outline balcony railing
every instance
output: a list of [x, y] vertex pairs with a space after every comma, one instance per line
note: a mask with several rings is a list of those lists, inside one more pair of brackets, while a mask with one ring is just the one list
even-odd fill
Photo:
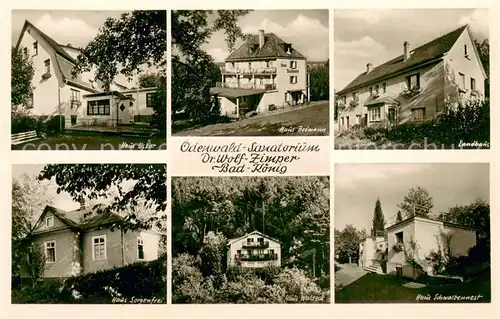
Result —
[[82, 101], [78, 99], [72, 98], [70, 100], [70, 104], [71, 108], [75, 107], [78, 108], [82, 105]]
[[250, 255], [236, 254], [235, 257], [236, 260], [245, 261], [263, 261], [276, 260], [278, 259], [278, 255], [276, 254], [254, 254]]
[[252, 242], [248, 243], [248, 242], [243, 244], [242, 247], [246, 249], [253, 249], [268, 248], [269, 246], [269, 241], [264, 241], [262, 242]]
[[267, 91], [276, 90], [276, 86], [277, 87], [275, 83], [269, 84], [263, 84], [245, 83], [217, 82], [215, 87], [225, 88], [240, 89], [261, 90]]
[[224, 74], [276, 74], [277, 72], [277, 68], [275, 67], [270, 67], [252, 68], [248, 68], [244, 69], [240, 68], [228, 68], [222, 67], [220, 71]]

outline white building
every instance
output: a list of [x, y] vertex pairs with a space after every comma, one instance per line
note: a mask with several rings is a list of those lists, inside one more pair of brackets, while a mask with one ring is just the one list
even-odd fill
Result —
[[280, 267], [281, 265], [281, 242], [257, 231], [254, 231], [238, 238], [230, 239], [228, 243], [227, 262], [228, 266], [239, 266], [247, 268], [261, 268], [272, 265]]
[[36, 116], [64, 116], [66, 128], [78, 125], [116, 125], [116, 123], [127, 124], [133, 123], [137, 119], [141, 121], [151, 119], [152, 111], [152, 94], [156, 88], [133, 90], [128, 86], [129, 82], [123, 75], [118, 75], [115, 80], [110, 86], [110, 92], [103, 92], [103, 85], [98, 81], [94, 81], [94, 71], [86, 72], [73, 76], [72, 71], [76, 64], [76, 60], [81, 50], [70, 45], [61, 45], [28, 21], [24, 25], [15, 48], [23, 48], [23, 53], [31, 57], [33, 61], [35, 72], [32, 82], [34, 87], [29, 112]]
[[221, 68], [222, 74], [221, 82], [216, 87], [211, 89], [211, 93], [218, 97], [221, 108], [221, 116], [238, 117], [242, 114], [249, 112], [263, 113], [287, 106], [300, 104], [309, 100], [309, 90], [306, 58], [294, 48], [291, 43], [287, 43], [273, 33], [266, 33], [261, 29], [258, 34], [252, 36], [240, 47], [229, 55], [225, 61], [225, 66]]
[[468, 26], [461, 27], [413, 49], [408, 41], [401, 44], [401, 55], [377, 66], [367, 61], [366, 68], [344, 88], [336, 93], [338, 100], [338, 130], [342, 131], [356, 125], [364, 126], [401, 124], [410, 121], [420, 121], [431, 119], [444, 110], [446, 103], [456, 104], [460, 101], [479, 99], [484, 99], [486, 74], [484, 70]]

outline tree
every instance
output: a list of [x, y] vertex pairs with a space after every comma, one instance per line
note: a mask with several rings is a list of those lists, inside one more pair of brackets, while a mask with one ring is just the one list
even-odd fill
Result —
[[213, 62], [213, 58], [202, 49], [202, 45], [208, 41], [214, 32], [223, 31], [225, 35], [225, 40], [229, 51], [233, 50], [237, 40], [245, 37], [237, 23], [239, 18], [250, 12], [249, 10], [209, 10], [205, 11], [199, 10], [176, 10], [171, 12], [172, 46], [173, 51], [172, 58], [172, 119], [176, 120], [177, 114], [181, 111], [187, 112], [192, 120], [206, 120], [219, 115], [210, 94], [210, 90], [220, 78], [220, 70]]
[[474, 45], [475, 45], [479, 55], [479, 57], [484, 69], [487, 76], [488, 77], [485, 82], [485, 93], [486, 97], [489, 97], [489, 85], [490, 67], [490, 63], [489, 58], [490, 54], [489, 41], [488, 39], [484, 39], [482, 42], [477, 40], [474, 40]]
[[159, 85], [159, 75], [156, 73], [148, 72], [150, 73], [145, 73], [140, 75], [138, 80], [139, 82], [139, 87], [142, 88], [158, 87]]
[[139, 86], [142, 88], [148, 88], [155, 87], [156, 91], [153, 97], [153, 101], [152, 106], [154, 114], [152, 118], [152, 125], [162, 131], [166, 131], [166, 77], [164, 73], [146, 73], [139, 76]]
[[[51, 164], [45, 166], [38, 178], [42, 180], [54, 180], [58, 186], [57, 192], [65, 191], [70, 194], [75, 201], [80, 201], [84, 199], [110, 199], [109, 194], [115, 188], [118, 192], [118, 196], [112, 197], [110, 203], [101, 211], [126, 211], [125, 221], [133, 222], [114, 225], [126, 229], [149, 229], [153, 227], [163, 228], [166, 217], [166, 165], [160, 164]], [[143, 208], [152, 209], [155, 213], [142, 216]], [[144, 206], [139, 206], [140, 202]], [[137, 207], [141, 207], [140, 212]]]
[[402, 221], [403, 219], [401, 213], [401, 212], [402, 211], [398, 210], [396, 219], [396, 223], [398, 223]]
[[311, 92], [310, 90], [310, 101], [329, 100], [329, 60], [323, 65], [315, 66], [311, 67], [309, 71]]
[[153, 101], [153, 125], [162, 131], [166, 130], [166, 49], [166, 10], [149, 10], [145, 11], [134, 11], [130, 13], [123, 13], [120, 18], [108, 18], [97, 35], [82, 51], [77, 59], [77, 63], [73, 71], [74, 76], [82, 72], [87, 72], [95, 68], [95, 80], [101, 82], [105, 91], [109, 91], [111, 84], [117, 75], [121, 74], [131, 79], [134, 74], [138, 74], [146, 68], [154, 67], [158, 70], [156, 87], [158, 88]]
[[22, 267], [26, 265], [26, 260], [29, 250], [31, 244], [28, 237], [30, 233], [33, 229], [38, 218], [45, 206], [53, 204], [53, 198], [49, 195], [47, 183], [42, 183], [31, 176], [25, 174], [18, 178], [13, 178], [12, 187], [12, 270], [12, 276], [15, 277], [19, 276]]
[[433, 200], [426, 189], [419, 186], [416, 188], [411, 188], [408, 193], [403, 200], [398, 206], [404, 215], [406, 219], [414, 216], [424, 217], [428, 217], [433, 207]]
[[32, 93], [35, 87], [32, 84], [32, 82], [35, 71], [32, 58], [23, 52], [24, 48], [20, 46], [19, 48], [13, 47], [11, 49], [11, 103], [13, 116], [24, 111], [19, 107], [29, 107], [32, 102]]
[[371, 232], [372, 236], [380, 236], [384, 234], [385, 232], [385, 223], [384, 216], [382, 210], [381, 204], [379, 199], [377, 197], [372, 223], [372, 227]]
[[350, 260], [349, 257], [351, 257], [351, 261], [357, 260], [359, 256], [359, 244], [362, 238], [361, 232], [356, 229], [353, 225], [347, 225], [342, 231], [335, 229], [335, 255], [338, 256], [338, 262], [346, 262]]

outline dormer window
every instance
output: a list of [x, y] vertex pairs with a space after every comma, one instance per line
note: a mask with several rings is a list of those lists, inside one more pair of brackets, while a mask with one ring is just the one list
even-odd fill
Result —
[[53, 216], [48, 216], [47, 218], [46, 216], [45, 223], [46, 227], [53, 227], [54, 225], [54, 220]]
[[34, 51], [33, 55], [36, 56], [38, 53], [38, 43], [36, 40], [33, 44], [33, 51]]

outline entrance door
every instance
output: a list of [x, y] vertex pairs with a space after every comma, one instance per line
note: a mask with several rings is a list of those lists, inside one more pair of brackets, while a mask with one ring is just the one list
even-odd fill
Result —
[[71, 115], [71, 125], [73, 126], [77, 124], [77, 115]]

